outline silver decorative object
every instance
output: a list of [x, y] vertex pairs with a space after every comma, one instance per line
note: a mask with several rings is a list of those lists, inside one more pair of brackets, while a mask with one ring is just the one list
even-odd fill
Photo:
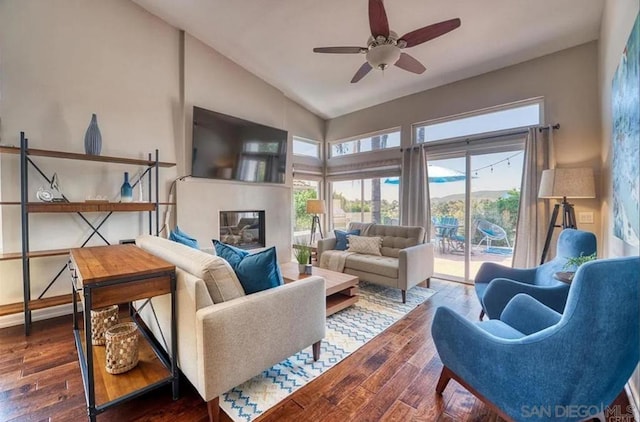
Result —
[[101, 150], [102, 140], [101, 133], [97, 123], [97, 116], [94, 112], [92, 115], [91, 121], [86, 131], [84, 139], [85, 153], [89, 155], [100, 155]]

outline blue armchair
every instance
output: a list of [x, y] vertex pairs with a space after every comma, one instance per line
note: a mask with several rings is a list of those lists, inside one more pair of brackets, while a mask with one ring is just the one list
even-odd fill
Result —
[[572, 229], [565, 229], [560, 233], [557, 243], [556, 258], [537, 267], [526, 269], [519, 269], [507, 267], [491, 262], [486, 262], [482, 264], [475, 278], [475, 290], [483, 309], [480, 315], [481, 320], [485, 314], [491, 319], [497, 319], [511, 298], [520, 293], [528, 294], [558, 312], [563, 312], [569, 289], [569, 285], [554, 278], [554, 273], [562, 271], [568, 258], [582, 255], [590, 255], [596, 252], [596, 238], [593, 233]]
[[442, 393], [450, 379], [454, 379], [486, 403], [505, 419], [518, 421], [545, 420], [571, 421], [586, 419], [612, 403], [630, 377], [640, 359], [640, 256], [591, 261], [579, 267], [571, 286], [564, 313], [560, 314], [528, 295], [518, 294], [507, 305], [499, 320], [472, 322], [443, 306], [436, 310], [431, 334], [444, 367], [435, 391]]

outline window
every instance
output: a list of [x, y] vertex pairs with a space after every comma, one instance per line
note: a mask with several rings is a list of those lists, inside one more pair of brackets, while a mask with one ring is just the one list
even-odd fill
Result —
[[294, 224], [294, 239], [300, 241], [297, 243], [305, 243], [299, 238], [302, 236], [309, 236], [311, 227], [311, 216], [306, 211], [306, 204], [307, 200], [320, 198], [319, 191], [319, 187], [320, 183], [317, 181], [309, 180], [293, 179], [293, 190]]
[[536, 102], [523, 105], [513, 106], [506, 108], [502, 107], [498, 110], [460, 117], [447, 118], [446, 121], [439, 121], [416, 126], [415, 133], [415, 137], [416, 143], [431, 142], [440, 140], [517, 128], [541, 124], [540, 123], [542, 100], [536, 100]]
[[331, 145], [330, 151], [331, 157], [336, 157], [385, 149], [392, 148], [400, 148], [400, 131], [398, 130], [392, 132], [382, 133], [367, 137], [333, 143]]
[[293, 137], [293, 154], [295, 155], [311, 157], [320, 159], [320, 142], [308, 140], [296, 137]]
[[392, 178], [383, 177], [379, 178], [361, 179], [331, 182], [332, 196], [331, 207], [333, 228], [345, 230], [350, 222], [373, 222], [383, 224], [398, 225], [400, 216], [399, 203], [399, 186]]

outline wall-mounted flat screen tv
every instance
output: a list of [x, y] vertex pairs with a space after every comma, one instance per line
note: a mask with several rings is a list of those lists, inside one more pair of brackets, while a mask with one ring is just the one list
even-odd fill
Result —
[[270, 127], [234, 117], [200, 108], [195, 106], [193, 110], [192, 167], [191, 175], [195, 177], [234, 180], [247, 182], [270, 183], [284, 183], [286, 171], [287, 131]]

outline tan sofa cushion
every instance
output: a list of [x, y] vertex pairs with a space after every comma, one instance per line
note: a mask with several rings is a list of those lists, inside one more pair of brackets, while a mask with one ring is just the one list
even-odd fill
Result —
[[380, 250], [382, 243], [382, 238], [378, 237], [371, 237], [352, 235], [347, 235], [348, 245], [347, 252], [360, 253], [370, 255], [381, 255]]
[[424, 243], [424, 235], [425, 231], [423, 227], [413, 226], [396, 226], [375, 224], [370, 227], [367, 233], [368, 236], [377, 236], [383, 238], [381, 253], [383, 256], [394, 257], [398, 258], [400, 250], [409, 247]]
[[399, 268], [398, 258], [357, 254], [353, 254], [346, 257], [345, 269], [349, 269], [371, 273], [379, 274], [386, 277], [393, 278], [398, 278], [399, 274]]
[[136, 238], [136, 244], [143, 249], [175, 265], [185, 271], [203, 280], [214, 303], [219, 303], [241, 297], [246, 295], [234, 271], [225, 259], [155, 236], [143, 235]]

